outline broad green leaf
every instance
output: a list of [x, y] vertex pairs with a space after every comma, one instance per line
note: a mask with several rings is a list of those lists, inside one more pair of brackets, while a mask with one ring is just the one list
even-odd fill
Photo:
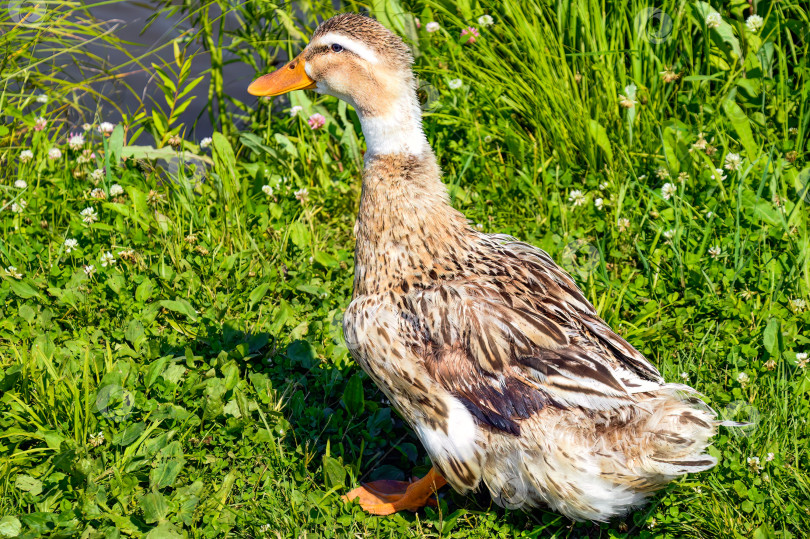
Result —
[[172, 356], [164, 356], [152, 362], [148, 368], [146, 376], [144, 380], [144, 384], [147, 388], [153, 385], [164, 370]]
[[751, 128], [750, 122], [741, 107], [730, 99], [723, 101], [723, 108], [726, 116], [734, 128], [744, 148], [748, 158], [752, 159], [759, 154], [758, 147], [754, 141], [753, 134]]
[[249, 295], [249, 307], [251, 308], [260, 301], [262, 300], [266, 293], [269, 288], [269, 283], [262, 283], [253, 290], [251, 292]]
[[612, 164], [613, 158], [613, 154], [609, 139], [605, 128], [600, 123], [592, 119], [589, 122], [589, 131], [591, 140], [604, 152], [607, 162]]
[[290, 238], [294, 245], [302, 249], [308, 246], [310, 241], [310, 232], [307, 226], [298, 220], [290, 225]]
[[126, 280], [121, 274], [115, 274], [107, 279], [106, 284], [117, 296], [121, 291], [126, 284]]
[[192, 320], [196, 320], [198, 316], [194, 309], [188, 301], [184, 299], [180, 299], [176, 300], [162, 300], [158, 302], [160, 306], [166, 309], [186, 316]]
[[142, 422], [138, 422], [130, 425], [124, 429], [115, 434], [112, 441], [113, 444], [123, 446], [127, 446], [133, 443], [142, 434], [146, 427], [146, 424]]
[[152, 297], [152, 295], [154, 288], [154, 283], [150, 279], [146, 278], [140, 283], [136, 289], [135, 294], [135, 298], [137, 302], [143, 303]]
[[323, 457], [323, 478], [327, 488], [340, 487], [345, 486], [345, 480], [347, 475], [347, 471], [341, 462], [329, 456], [325, 455]]
[[41, 299], [39, 292], [28, 282], [24, 280], [8, 279], [10, 289], [17, 295], [23, 299], [27, 299], [35, 297]]
[[42, 491], [42, 482], [39, 480], [28, 475], [22, 474], [16, 477], [15, 482], [15, 487], [20, 490], [27, 492], [35, 496], [40, 494]]
[[120, 123], [115, 126], [115, 127], [108, 140], [109, 164], [112, 166], [107, 168], [108, 174], [112, 174], [112, 168], [118, 165], [120, 161], [124, 144], [124, 126]]
[[144, 516], [144, 520], [148, 523], [155, 523], [165, 518], [168, 513], [169, 508], [162, 494], [157, 492], [153, 492], [143, 496], [141, 499], [141, 506]]
[[765, 348], [771, 356], [778, 356], [780, 351], [781, 327], [780, 319], [775, 318], [771, 318], [768, 322], [763, 334], [763, 340]]
[[354, 375], [348, 382], [345, 387], [343, 394], [343, 402], [348, 412], [353, 415], [359, 415], [363, 413], [365, 404], [364, 397], [364, 389], [360, 375]]
[[321, 265], [328, 268], [335, 267], [339, 265], [339, 261], [329, 254], [321, 251], [318, 251], [314, 256], [314, 260]]
[[175, 525], [170, 522], [163, 522], [151, 530], [143, 537], [146, 539], [184, 539], [184, 534], [177, 529]]
[[19, 519], [14, 516], [5, 516], [0, 519], [0, 536], [7, 537], [17, 537], [22, 532], [22, 525]]
[[127, 340], [137, 348], [140, 344], [141, 340], [144, 337], [145, 333], [143, 325], [139, 320], [133, 319], [128, 324], [124, 335]]

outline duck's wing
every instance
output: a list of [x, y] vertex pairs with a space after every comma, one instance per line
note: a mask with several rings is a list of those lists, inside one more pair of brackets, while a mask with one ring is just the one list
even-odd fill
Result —
[[567, 408], [576, 406], [592, 410], [609, 410], [625, 407], [635, 402], [634, 393], [660, 389], [664, 383], [657, 370], [634, 348], [605, 324], [568, 275], [555, 264], [546, 253], [526, 244], [513, 242], [500, 245], [499, 256], [488, 271], [485, 262], [479, 275], [464, 280], [444, 283], [410, 296], [409, 309], [420, 322], [426, 343], [423, 355], [427, 372], [459, 399], [479, 420], [499, 429], [515, 433], [520, 430], [516, 420], [526, 418], [544, 406]]

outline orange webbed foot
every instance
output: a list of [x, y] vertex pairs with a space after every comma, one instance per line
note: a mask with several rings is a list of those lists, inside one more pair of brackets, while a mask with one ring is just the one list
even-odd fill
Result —
[[357, 499], [363, 509], [368, 513], [381, 516], [388, 515], [404, 510], [415, 511], [427, 505], [437, 507], [437, 501], [434, 495], [438, 489], [445, 485], [447, 481], [433, 467], [425, 477], [412, 482], [408, 482], [389, 480], [380, 480], [364, 484], [354, 489], [342, 497], [345, 502]]

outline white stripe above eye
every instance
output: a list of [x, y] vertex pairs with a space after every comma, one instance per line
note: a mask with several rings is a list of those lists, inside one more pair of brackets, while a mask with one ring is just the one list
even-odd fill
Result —
[[379, 63], [379, 59], [376, 53], [367, 45], [360, 41], [338, 33], [330, 32], [318, 38], [316, 45], [319, 46], [323, 45], [330, 46], [333, 44], [339, 44], [345, 49], [353, 53], [367, 61], [373, 64]]

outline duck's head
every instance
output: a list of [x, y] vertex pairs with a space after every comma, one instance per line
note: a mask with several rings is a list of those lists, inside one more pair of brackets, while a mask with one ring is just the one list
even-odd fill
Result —
[[416, 94], [415, 80], [411, 70], [413, 56], [401, 38], [373, 19], [354, 13], [344, 13], [328, 19], [317, 28], [310, 42], [298, 56], [281, 68], [254, 81], [248, 88], [248, 92], [257, 96], [275, 96], [294, 90], [309, 89], [341, 99], [354, 107], [360, 117], [369, 153], [419, 153], [425, 149], [426, 143], [421, 127], [421, 112]]

